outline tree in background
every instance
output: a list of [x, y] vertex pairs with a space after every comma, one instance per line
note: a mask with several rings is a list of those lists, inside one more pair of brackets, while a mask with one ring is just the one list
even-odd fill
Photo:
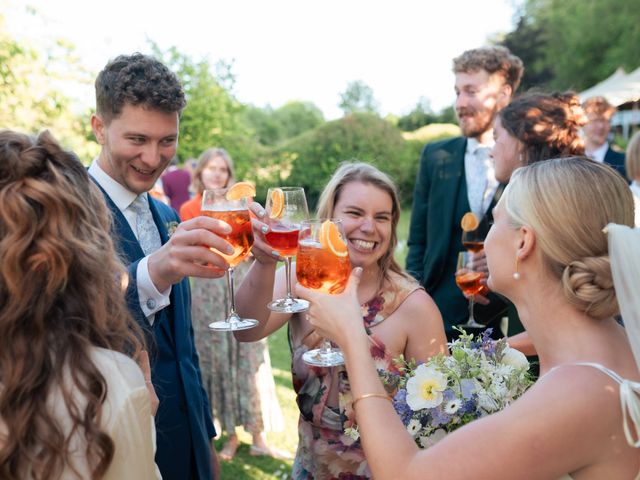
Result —
[[270, 107], [260, 108], [253, 106], [248, 106], [244, 109], [243, 120], [253, 134], [253, 138], [262, 145], [273, 146], [281, 142], [292, 138], [304, 132], [315, 128], [324, 123], [324, 117], [320, 109], [313, 102], [292, 101], [275, 110]]
[[[56, 39], [52, 44], [40, 49], [23, 41], [18, 41], [9, 34], [6, 28], [4, 16], [0, 15], [0, 127], [32, 134], [48, 129], [65, 147], [74, 150], [86, 163], [97, 154], [98, 150], [96, 143], [87, 141], [87, 130], [90, 126], [84, 123], [86, 117], [73, 111], [79, 109], [62, 87], [89, 83], [92, 74], [83, 68], [75, 53], [75, 46], [63, 39]], [[37, 11], [30, 9], [32, 15], [37, 16]]]
[[218, 65], [217, 70], [224, 72], [221, 76], [225, 81], [221, 81], [214, 75], [212, 66], [207, 59], [196, 61], [172, 47], [163, 53], [153, 41], [151, 47], [154, 55], [169, 67], [181, 79], [187, 101], [187, 105], [182, 113], [180, 121], [180, 140], [177, 154], [180, 159], [195, 158], [206, 149], [215, 146], [224, 147], [234, 156], [248, 154], [252, 147], [246, 143], [247, 131], [239, 118], [243, 107], [222, 84], [233, 85], [233, 76], [230, 70], [230, 66]]
[[397, 124], [398, 128], [403, 131], [408, 132], [414, 131], [424, 126], [432, 124], [437, 124], [456, 123], [456, 118], [453, 106], [446, 107], [438, 113], [434, 113], [431, 107], [430, 101], [422, 96], [416, 106], [410, 113], [399, 118]]
[[360, 79], [349, 83], [345, 91], [340, 96], [340, 102], [338, 105], [343, 112], [345, 116], [354, 113], [378, 113], [378, 103], [374, 97], [372, 88]]
[[525, 61], [525, 86], [539, 86], [559, 90], [572, 89], [580, 91], [590, 87], [609, 76], [620, 66], [631, 72], [640, 65], [640, 51], [637, 47], [640, 43], [640, 0], [629, 0], [622, 2], [611, 0], [526, 0], [516, 29], [505, 37], [504, 43]]

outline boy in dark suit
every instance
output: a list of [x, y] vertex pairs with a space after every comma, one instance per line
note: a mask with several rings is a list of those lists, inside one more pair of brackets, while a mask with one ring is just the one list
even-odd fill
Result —
[[598, 162], [607, 164], [616, 170], [626, 179], [625, 162], [625, 156], [624, 152], [613, 150], [608, 142], [611, 126], [611, 119], [617, 109], [612, 105], [602, 96], [588, 98], [582, 105], [588, 120], [587, 124], [583, 128], [585, 139], [585, 151], [586, 155]]
[[[414, 194], [406, 268], [425, 288], [439, 307], [445, 323], [445, 331], [450, 340], [457, 334], [453, 327], [466, 321], [468, 315], [466, 299], [455, 284], [456, 261], [458, 252], [463, 251], [460, 221], [465, 212], [472, 211], [481, 219], [489, 214], [502, 189], [495, 178], [492, 161], [488, 154], [493, 144], [493, 122], [497, 112], [509, 103], [521, 80], [523, 69], [522, 61], [503, 47], [487, 47], [467, 51], [454, 60], [456, 102], [455, 107], [463, 136], [429, 144], [423, 150]], [[501, 337], [500, 320], [506, 314], [507, 304], [491, 293], [489, 306], [477, 305], [474, 310], [476, 319], [494, 329], [494, 334]], [[484, 255], [480, 254], [475, 261], [486, 266]]]
[[[227, 265], [223, 258], [211, 252], [207, 246], [230, 252], [232, 247], [217, 235], [230, 231], [229, 225], [201, 216], [183, 224], [174, 210], [147, 194], [176, 153], [180, 113], [187, 103], [178, 78], [156, 59], [139, 54], [120, 56], [108, 63], [95, 82], [97, 109], [91, 120], [93, 131], [102, 149], [88, 171], [101, 188], [114, 217], [113, 236], [119, 251], [129, 270], [127, 297], [129, 308], [146, 333], [152, 365], [152, 382], [160, 401], [155, 419], [157, 438], [156, 462], [165, 480], [206, 479], [219, 478], [219, 467], [211, 441], [216, 434], [212, 421], [208, 399], [202, 385], [190, 314], [190, 292], [187, 276], [220, 277]], [[221, 270], [209, 268], [207, 264], [215, 266]]]

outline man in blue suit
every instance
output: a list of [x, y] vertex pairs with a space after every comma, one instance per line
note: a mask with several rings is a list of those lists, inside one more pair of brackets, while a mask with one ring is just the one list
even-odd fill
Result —
[[219, 478], [219, 467], [211, 440], [216, 434], [212, 421], [208, 399], [202, 384], [191, 322], [188, 276], [220, 277], [228, 264], [207, 246], [231, 253], [232, 247], [217, 235], [230, 232], [228, 224], [201, 216], [183, 224], [174, 210], [149, 196], [148, 192], [176, 154], [180, 113], [187, 103], [178, 78], [156, 59], [139, 54], [129, 56], [120, 56], [108, 63], [95, 82], [97, 110], [91, 120], [93, 131], [102, 149], [88, 171], [103, 191], [114, 218], [113, 236], [129, 272], [127, 299], [131, 311], [146, 333], [152, 365], [152, 382], [160, 402], [155, 418], [157, 438], [156, 461], [165, 480], [206, 479]]
[[617, 109], [612, 105], [602, 96], [588, 98], [582, 105], [588, 120], [587, 124], [583, 128], [585, 139], [585, 151], [586, 155], [598, 162], [609, 165], [617, 171], [626, 179], [625, 162], [625, 156], [624, 152], [614, 150], [608, 141], [611, 127], [611, 119]]

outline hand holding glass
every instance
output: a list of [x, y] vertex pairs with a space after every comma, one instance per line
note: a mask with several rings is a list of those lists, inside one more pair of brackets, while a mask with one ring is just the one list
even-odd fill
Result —
[[283, 187], [281, 188], [269, 188], [267, 195], [266, 209], [268, 226], [270, 230], [265, 236], [265, 241], [285, 259], [285, 270], [287, 293], [285, 298], [277, 299], [268, 304], [268, 308], [272, 311], [282, 313], [296, 313], [308, 310], [310, 304], [306, 300], [293, 298], [291, 286], [291, 267], [292, 257], [296, 255], [298, 248], [298, 241], [301, 223], [309, 218], [307, 204], [304, 189], [300, 187]]
[[[303, 222], [300, 234], [298, 252], [296, 259], [296, 274], [299, 283], [307, 288], [324, 292], [330, 294], [339, 294], [345, 289], [351, 270], [351, 266], [341, 220], [325, 221], [315, 221]], [[303, 360], [310, 365], [323, 367], [340, 365], [344, 363], [342, 352], [325, 339], [321, 348], [308, 351], [303, 354]]]
[[236, 200], [230, 200], [226, 198], [227, 188], [222, 189], [204, 190], [202, 197], [202, 204], [201, 213], [206, 216], [226, 222], [232, 229], [231, 233], [220, 236], [234, 247], [234, 253], [230, 255], [222, 253], [215, 249], [211, 250], [224, 258], [229, 264], [227, 271], [228, 293], [228, 307], [229, 312], [226, 319], [222, 321], [216, 321], [209, 324], [210, 330], [223, 331], [231, 331], [248, 329], [257, 325], [258, 321], [254, 319], [241, 319], [235, 310], [234, 271], [234, 267], [243, 261], [249, 253], [253, 244], [253, 234], [247, 198], [243, 198]]

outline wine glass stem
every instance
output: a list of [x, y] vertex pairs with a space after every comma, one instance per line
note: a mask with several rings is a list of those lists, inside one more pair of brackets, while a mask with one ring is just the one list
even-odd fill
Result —
[[291, 276], [291, 267], [292, 259], [290, 256], [286, 256], [288, 257], [285, 257], [285, 271], [286, 279], [287, 295], [287, 299], [293, 299], [292, 295]]
[[327, 355], [331, 353], [332, 346], [330, 342], [330, 341], [325, 338], [323, 341], [324, 349]]
[[229, 305], [229, 313], [227, 319], [228, 323], [233, 323], [238, 321], [238, 314], [236, 313], [235, 302], [234, 276], [234, 268], [230, 266], [227, 270], [228, 299]]
[[469, 324], [475, 323], [474, 312], [474, 298], [470, 296], [468, 304], [469, 306], [469, 318], [468, 323], [471, 323]]

